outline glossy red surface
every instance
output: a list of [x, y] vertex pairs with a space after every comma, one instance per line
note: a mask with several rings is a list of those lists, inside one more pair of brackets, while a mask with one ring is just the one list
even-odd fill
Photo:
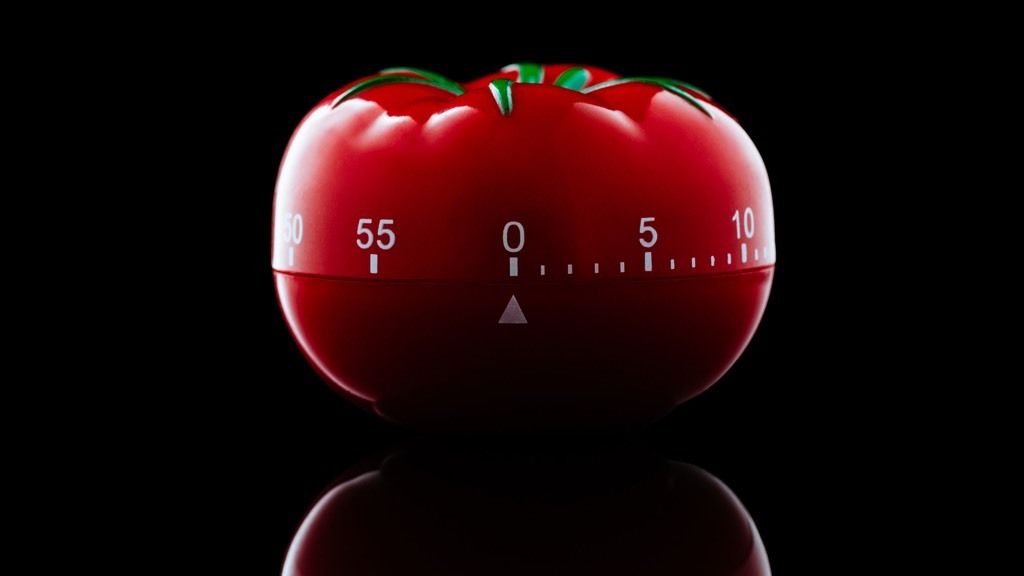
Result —
[[[768, 268], [746, 273], [643, 282], [603, 282], [568, 284], [464, 284], [355, 281], [277, 274], [277, 288], [284, 312], [298, 342], [319, 372], [343, 394], [392, 421], [420, 429], [612, 428], [634, 426], [655, 420], [714, 382], [731, 366], [754, 331], [768, 295], [772, 271]], [[524, 324], [498, 324], [504, 308], [514, 294], [528, 322]]]
[[750, 516], [730, 489], [702, 469], [628, 448], [603, 449], [562, 453], [534, 449], [509, 453], [493, 447], [471, 450], [429, 445], [403, 450], [349, 472], [328, 488], [311, 508], [293, 538], [283, 567], [284, 576], [318, 576], [386, 574], [507, 575], [615, 575], [768, 576], [770, 570], [764, 545]]
[[[461, 96], [424, 84], [395, 83], [376, 86], [332, 106], [343, 88], [314, 108], [298, 127], [282, 162], [276, 193], [273, 262], [281, 305], [295, 338], [321, 374], [341, 392], [397, 423], [426, 428], [614, 427], [649, 422], [712, 384], [733, 363], [752, 336], [766, 303], [775, 257], [772, 207], [767, 175], [754, 145], [733, 118], [693, 91], [708, 113], [669, 90], [645, 83], [625, 83], [586, 93], [548, 84], [511, 84], [511, 111], [505, 115], [489, 81], [518, 76], [513, 70], [465, 84]], [[589, 86], [616, 76], [591, 68]], [[545, 68], [544, 81], [551, 82], [566, 66]]]

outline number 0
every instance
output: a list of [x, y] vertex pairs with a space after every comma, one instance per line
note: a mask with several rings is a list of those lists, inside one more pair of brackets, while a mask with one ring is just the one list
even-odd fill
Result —
[[[503, 243], [506, 250], [511, 253], [516, 253], [522, 250], [525, 242], [525, 233], [523, 225], [521, 223], [514, 221], [510, 221], [504, 226], [503, 233]], [[517, 228], [519, 237], [517, 245], [513, 248], [509, 242], [509, 230], [513, 227]]]

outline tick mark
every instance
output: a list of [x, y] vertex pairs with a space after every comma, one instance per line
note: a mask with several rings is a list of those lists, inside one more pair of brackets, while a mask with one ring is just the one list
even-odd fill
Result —
[[546, 265], [541, 265], [540, 268], [540, 275], [544, 276], [546, 271], [545, 266]]
[[675, 269], [675, 261], [674, 259], [670, 259], [670, 269], [673, 270]]
[[[747, 261], [747, 247], [746, 243], [742, 243], [741, 246], [741, 261], [744, 263], [748, 262]], [[755, 254], [756, 254], [756, 250], [755, 249]]]
[[378, 274], [378, 255], [371, 253], [370, 256], [370, 274]]
[[573, 271], [573, 266], [572, 264], [568, 264], [567, 267], [567, 273], [570, 275], [572, 275]]
[[695, 268], [696, 266], [696, 259], [697, 258], [693, 257], [691, 259], [691, 268]]
[[650, 251], [645, 252], [644, 261], [644, 269], [648, 272], [652, 271], [653, 267], [652, 262], [652, 255]]
[[510, 277], [514, 277], [518, 276], [518, 257], [509, 257], [509, 273]]
[[288, 253], [288, 265], [293, 267], [294, 263], [294, 246], [289, 246]]
[[595, 274], [599, 273], [599, 265], [598, 263], [594, 263], [594, 272]]
[[731, 253], [727, 253], [727, 264], [731, 265], [732, 261], [731, 257]]
[[625, 271], [625, 266], [624, 262], [620, 261], [620, 263], [619, 267], [620, 273], [624, 273]]
[[715, 265], [715, 257], [712, 255], [710, 258], [710, 262], [712, 267], [716, 266]]

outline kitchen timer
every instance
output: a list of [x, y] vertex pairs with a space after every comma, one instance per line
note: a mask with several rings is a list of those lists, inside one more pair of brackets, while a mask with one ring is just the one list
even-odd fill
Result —
[[661, 77], [621, 77], [592, 66], [518, 64], [462, 85], [433, 72], [411, 68], [389, 69], [345, 86], [316, 105], [299, 124], [282, 159], [275, 195], [272, 264], [280, 306], [297, 344], [324, 379], [353, 402], [395, 423], [426, 430], [615, 429], [651, 422], [713, 384], [734, 363], [752, 337], [766, 305], [776, 260], [772, 203], [767, 173], [757, 149], [735, 119], [695, 86]]

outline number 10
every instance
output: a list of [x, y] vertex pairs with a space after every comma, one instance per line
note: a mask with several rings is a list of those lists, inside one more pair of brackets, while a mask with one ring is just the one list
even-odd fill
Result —
[[[747, 207], [743, 214], [743, 234], [749, 239], [753, 237], [754, 233], [754, 215], [751, 208]], [[736, 224], [737, 239], [741, 239], [740, 216], [739, 210], [736, 210], [731, 218]]]

